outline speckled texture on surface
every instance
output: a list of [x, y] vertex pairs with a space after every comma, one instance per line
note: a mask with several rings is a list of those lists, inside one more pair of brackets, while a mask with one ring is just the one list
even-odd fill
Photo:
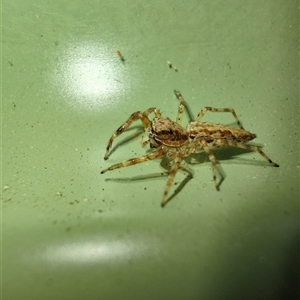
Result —
[[[297, 51], [299, 32], [297, 1], [268, 0], [263, 1], [183, 1], [62, 1], [4, 0], [2, 6], [2, 146], [2, 299], [286, 299], [297, 294], [299, 255], [299, 68]], [[155, 106], [166, 116], [176, 119], [177, 101], [173, 93], [174, 88], [182, 92], [193, 116], [204, 106], [233, 107], [247, 130], [256, 133], [258, 137], [255, 141], [281, 168], [272, 168], [259, 154], [233, 150], [217, 151], [216, 155], [226, 176], [219, 193], [215, 191], [209, 159], [203, 154], [183, 165], [194, 174], [190, 181], [187, 172], [178, 172], [172, 192], [180, 186], [178, 194], [162, 210], [160, 203], [166, 180], [159, 160], [99, 175], [101, 170], [116, 162], [146, 153], [137, 139], [124, 143], [113, 152], [108, 161], [103, 160], [106, 145], [110, 136], [133, 112]], [[208, 114], [204, 120], [229, 124], [235, 123], [231, 115]], [[171, 61], [178, 71], [168, 67], [167, 61]], [[124, 134], [125, 139], [136, 131], [132, 130]], [[117, 49], [123, 53], [124, 61], [117, 54]], [[189, 120], [185, 113], [183, 123]]]

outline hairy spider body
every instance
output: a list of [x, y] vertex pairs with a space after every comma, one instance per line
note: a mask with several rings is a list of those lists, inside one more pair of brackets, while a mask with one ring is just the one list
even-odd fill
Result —
[[257, 136], [243, 129], [237, 128], [206, 122], [190, 122], [187, 127], [187, 132], [188, 136], [192, 139], [201, 139], [206, 141], [210, 147], [217, 148], [221, 147], [230, 146], [230, 142], [239, 143], [245, 143], [255, 138]]
[[149, 135], [150, 143], [151, 147], [157, 147], [157, 145], [162, 144], [168, 147], [176, 148], [181, 147], [188, 142], [189, 138], [187, 132], [177, 123], [172, 121], [168, 118], [162, 119], [155, 118], [152, 123], [152, 129]]
[[[142, 146], [149, 144], [153, 151], [143, 156], [130, 159], [114, 165], [102, 171], [101, 174], [116, 169], [140, 163], [160, 157], [167, 156], [173, 163], [170, 169], [167, 183], [164, 192], [161, 207], [167, 203], [167, 197], [169, 190], [172, 185], [174, 178], [183, 159], [193, 153], [206, 152], [212, 164], [213, 178], [216, 189], [219, 190], [219, 186], [221, 181], [217, 184], [217, 171], [223, 179], [223, 175], [217, 170], [217, 161], [214, 155], [211, 151], [212, 149], [228, 147], [235, 147], [257, 152], [263, 156], [271, 164], [275, 167], [280, 167], [275, 163], [258, 147], [245, 144], [256, 137], [256, 135], [245, 130], [242, 126], [234, 110], [230, 108], [218, 108], [206, 107], [201, 110], [195, 121], [190, 122], [185, 130], [181, 125], [181, 121], [184, 110], [184, 99], [179, 91], [173, 91], [180, 102], [177, 117], [175, 122], [167, 118], [162, 118], [160, 111], [155, 108], [150, 108], [144, 112], [139, 111], [132, 114], [124, 124], [119, 127], [111, 137], [108, 143], [104, 159], [108, 159], [109, 155], [109, 151], [115, 138], [124, 132], [134, 121], [141, 120], [144, 127], [144, 132], [142, 136]], [[216, 112], [229, 112], [234, 116], [239, 128], [218, 124], [206, 122], [201, 122], [201, 119], [207, 111]], [[148, 115], [154, 113], [155, 117], [150, 122]]]

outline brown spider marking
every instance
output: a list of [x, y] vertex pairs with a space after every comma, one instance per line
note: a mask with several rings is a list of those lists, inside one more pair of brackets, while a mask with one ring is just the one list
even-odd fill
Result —
[[[100, 173], [100, 174], [120, 168], [129, 166], [144, 162], [165, 156], [173, 162], [170, 169], [166, 186], [163, 195], [161, 206], [164, 207], [168, 200], [167, 195], [174, 181], [175, 176], [183, 159], [193, 153], [199, 153], [204, 151], [208, 156], [212, 164], [213, 179], [216, 189], [219, 190], [220, 183], [223, 181], [223, 177], [217, 167], [217, 160], [211, 150], [219, 148], [230, 147], [234, 147], [257, 152], [276, 168], [280, 166], [275, 163], [258, 147], [246, 144], [248, 142], [254, 139], [256, 135], [245, 130], [242, 126], [234, 110], [230, 108], [219, 108], [205, 107], [201, 110], [196, 119], [188, 124], [186, 130], [181, 126], [181, 122], [185, 107], [182, 94], [178, 91], [174, 91], [179, 103], [176, 123], [168, 118], [162, 118], [160, 111], [156, 108], [150, 108], [143, 112], [138, 111], [132, 114], [125, 123], [120, 126], [111, 137], [106, 148], [104, 159], [108, 159], [110, 149], [115, 138], [121, 134], [135, 121], [140, 120], [144, 126], [144, 130], [141, 141], [143, 146], [149, 144], [153, 151], [143, 156], [126, 160], [111, 166]], [[207, 122], [201, 122], [202, 117], [208, 112], [228, 112], [232, 114], [236, 121], [239, 128]], [[154, 118], [150, 122], [149, 115], [154, 112]], [[222, 179], [217, 183], [217, 171]]]

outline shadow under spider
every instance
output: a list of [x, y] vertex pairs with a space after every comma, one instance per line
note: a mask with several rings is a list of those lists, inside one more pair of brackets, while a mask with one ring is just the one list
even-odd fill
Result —
[[[106, 178], [105, 181], [110, 181], [124, 183], [139, 181], [144, 181], [158, 178], [167, 177], [169, 174], [170, 166], [170, 162], [172, 162], [165, 157], [161, 160], [160, 165], [161, 167], [166, 170], [166, 171], [158, 173], [154, 173], [145, 175], [134, 176], [132, 177]], [[166, 203], [168, 202], [176, 196], [185, 186], [193, 177], [193, 171], [192, 171], [188, 169], [181, 165], [178, 169], [184, 172], [188, 173], [184, 180], [180, 182], [179, 186], [177, 187], [166, 201]], [[172, 184], [175, 185], [175, 183]]]
[[[249, 165], [265, 166], [269, 166], [269, 162], [262, 160], [257, 160], [255, 159], [251, 160], [248, 158], [238, 158], [238, 155], [239, 156], [246, 153], [256, 153], [256, 152], [245, 149], [238, 148], [232, 147], [227, 147], [223, 148], [221, 148], [211, 149], [212, 153], [216, 156], [217, 162], [222, 162], [223, 165], [225, 161], [225, 163], [230, 160], [230, 164], [239, 164], [242, 160], [242, 164]], [[206, 154], [203, 149], [203, 152], [197, 153], [193, 153], [184, 159], [189, 165], [197, 165], [206, 162], [210, 162], [207, 154]], [[255, 143], [251, 143], [251, 145], [261, 148], [263, 148], [261, 144]]]
[[[185, 177], [166, 200], [165, 204], [172, 200], [175, 196], [177, 196], [185, 186], [193, 177], [193, 171], [188, 167], [191, 165], [199, 165], [207, 162], [211, 164], [210, 160], [205, 152], [188, 155], [190, 156], [183, 158], [183, 164], [186, 164], [187, 166], [180, 165], [178, 169], [188, 174]], [[219, 175], [217, 187], [219, 188], [225, 179], [226, 175], [219, 161], [233, 160], [237, 158], [239, 155], [253, 151], [231, 147], [227, 147], [229, 148], [214, 149], [213, 152], [217, 159], [217, 163], [216, 167]], [[169, 171], [171, 167], [172, 161], [165, 156], [160, 160], [160, 166], [167, 171], [162, 172], [135, 176], [131, 177], [107, 178], [104, 180], [108, 182], [110, 181], [124, 183], [139, 181], [146, 181], [158, 178], [166, 177], [169, 175]], [[245, 159], [239, 159], [243, 161], [243, 164], [254, 165], [262, 165], [262, 161]], [[135, 133], [135, 135], [132, 135], [127, 138], [119, 143], [115, 148], [119, 147], [120, 145], [128, 142], [135, 137], [139, 133]], [[176, 185], [175, 180], [172, 186]], [[152, 151], [149, 148], [147, 152]]]

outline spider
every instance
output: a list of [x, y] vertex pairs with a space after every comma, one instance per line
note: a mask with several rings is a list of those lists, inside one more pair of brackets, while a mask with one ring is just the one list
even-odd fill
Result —
[[[204, 107], [197, 116], [196, 120], [189, 122], [185, 130], [181, 125], [182, 118], [185, 107], [183, 96], [180, 92], [175, 90], [174, 92], [179, 102], [177, 117], [175, 122], [167, 118], [163, 118], [159, 109], [152, 107], [143, 112], [139, 111], [133, 113], [113, 134], [108, 142], [104, 159], [108, 159], [110, 149], [115, 138], [121, 134], [135, 121], [140, 120], [144, 127], [144, 131], [142, 135], [142, 146], [149, 144], [153, 150], [149, 153], [140, 157], [137, 157], [117, 163], [102, 171], [101, 174], [120, 168], [126, 167], [165, 156], [172, 161], [167, 182], [162, 199], [161, 206], [164, 207], [167, 202], [167, 196], [179, 167], [183, 159], [193, 153], [205, 152], [211, 161], [214, 184], [216, 189], [219, 190], [219, 186], [222, 181], [217, 182], [217, 171], [222, 179], [223, 177], [217, 167], [217, 160], [211, 150], [216, 148], [235, 147], [257, 152], [266, 159], [269, 163], [275, 167], [280, 167], [275, 163], [258, 147], [246, 144], [248, 142], [254, 139], [256, 135], [245, 130], [244, 129], [235, 112], [232, 108], [222, 108]], [[216, 113], [230, 112], [235, 119], [239, 128], [208, 122], [201, 122], [202, 117], [209, 111]], [[149, 118], [150, 113], [155, 113], [152, 122]]]

